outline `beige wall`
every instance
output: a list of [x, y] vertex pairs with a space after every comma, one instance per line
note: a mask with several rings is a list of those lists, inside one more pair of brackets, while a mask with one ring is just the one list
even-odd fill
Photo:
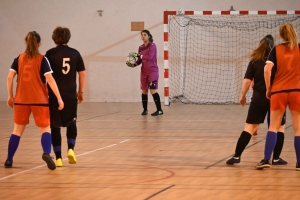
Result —
[[[272, 0], [221, 0], [153, 0], [147, 1], [125, 0], [47, 0], [43, 1], [31, 0], [0, 0], [0, 37], [1, 41], [0, 50], [0, 100], [5, 101], [7, 97], [6, 86], [6, 77], [10, 66], [14, 58], [24, 50], [24, 38], [28, 31], [37, 31], [42, 36], [42, 45], [40, 49], [40, 53], [45, 53], [48, 49], [54, 46], [51, 36], [53, 29], [57, 26], [65, 26], [71, 29], [72, 37], [68, 46], [78, 49], [81, 53], [85, 61], [87, 72], [87, 81], [85, 93], [86, 101], [115, 102], [136, 102], [140, 101], [140, 87], [139, 78], [140, 68], [130, 69], [125, 64], [125, 59], [127, 54], [132, 51], [137, 51], [138, 47], [141, 43], [139, 32], [134, 32], [130, 31], [131, 21], [145, 21], [145, 27], [151, 31], [158, 49], [158, 58], [160, 70], [159, 92], [163, 102], [163, 87], [164, 83], [163, 76], [163, 10], [178, 10], [182, 7], [186, 10], [228, 10], [232, 5], [237, 10], [300, 10], [300, 1], [296, 0], [286, 0], [283, 5], [282, 1]], [[104, 10], [102, 17], [98, 15], [97, 10]]]

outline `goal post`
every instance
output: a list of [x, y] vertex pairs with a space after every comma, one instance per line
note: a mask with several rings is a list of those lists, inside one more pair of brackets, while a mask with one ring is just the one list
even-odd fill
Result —
[[[245, 72], [248, 65], [251, 51], [257, 47], [261, 39], [268, 34], [274, 35], [275, 45], [281, 42], [279, 35], [279, 26], [284, 23], [290, 23], [295, 27], [298, 34], [300, 34], [300, 10], [290, 11], [282, 11], [164, 11], [164, 81], [165, 85], [164, 90], [164, 105], [169, 105], [171, 101], [200, 104], [237, 104], [241, 93], [241, 88]], [[247, 95], [247, 102], [249, 102], [252, 94], [252, 88]]]

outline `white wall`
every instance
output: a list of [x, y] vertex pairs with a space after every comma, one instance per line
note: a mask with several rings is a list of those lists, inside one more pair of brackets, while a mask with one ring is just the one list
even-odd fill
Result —
[[[140, 101], [140, 97], [139, 68], [132, 69], [125, 66], [125, 58], [128, 53], [132, 51], [137, 51], [138, 47], [141, 43], [139, 32], [134, 32], [130, 31], [131, 21], [145, 21], [145, 28], [149, 29], [153, 36], [158, 49], [158, 62], [160, 69], [159, 91], [162, 101], [163, 99], [163, 10], [178, 10], [182, 7], [186, 10], [228, 10], [232, 5], [237, 10], [300, 10], [300, 1], [296, 0], [285, 0], [284, 2], [276, 0], [221, 0], [143, 0], [139, 1], [133, 0], [87, 0], [83, 1], [77, 0], [48, 0], [44, 1], [30, 0], [0, 0], [0, 38], [1, 42], [0, 49], [0, 100], [4, 102], [7, 98], [6, 85], [6, 79], [9, 68], [14, 58], [24, 51], [25, 47], [24, 42], [24, 38], [29, 31], [36, 31], [42, 36], [42, 45], [40, 49], [40, 53], [45, 53], [48, 49], [54, 46], [53, 42], [51, 38], [52, 32], [56, 26], [64, 26], [70, 28], [72, 36], [69, 45], [70, 46], [79, 50], [83, 56], [86, 66], [88, 79], [87, 80], [85, 95], [87, 101], [130, 102], [136, 102]], [[97, 10], [104, 10], [102, 18], [98, 15]]]

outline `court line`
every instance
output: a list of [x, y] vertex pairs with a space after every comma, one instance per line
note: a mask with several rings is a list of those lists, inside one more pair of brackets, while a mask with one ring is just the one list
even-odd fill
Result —
[[[120, 113], [120, 111], [112, 113], [110, 113], [106, 114], [93, 117], [85, 119], [79, 120], [75, 121], [77, 122], [80, 122], [88, 120], [100, 117], [107, 116], [108, 115]], [[91, 120], [91, 121], [92, 121], [93, 120]], [[97, 119], [97, 121], [98, 121], [98, 120]]]
[[[36, 169], [46, 166], [46, 164], [42, 164], [44, 165], [40, 165], [36, 167], [35, 167], [25, 170], [18, 172], [14, 174], [13, 174], [0, 178], [0, 181], [4, 180], [17, 175]], [[117, 145], [119, 144], [114, 144], [107, 146], [103, 147], [90, 151], [77, 155], [76, 156], [76, 157], [80, 157], [80, 156], [95, 152], [101, 150], [112, 147]], [[131, 139], [128, 139], [124, 140], [118, 143], [120, 144], [124, 143], [130, 140]], [[68, 159], [66, 158], [64, 159], [62, 160], [64, 160]]]
[[161, 193], [175, 186], [176, 185], [172, 185], [168, 187], [161, 190], [146, 198], [145, 200], [148, 200]]

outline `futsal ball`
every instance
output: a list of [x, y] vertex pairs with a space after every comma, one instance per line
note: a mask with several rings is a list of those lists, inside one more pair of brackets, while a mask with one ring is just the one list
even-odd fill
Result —
[[136, 64], [136, 57], [132, 55], [128, 55], [127, 58], [127, 62], [131, 63], [132, 65]]

